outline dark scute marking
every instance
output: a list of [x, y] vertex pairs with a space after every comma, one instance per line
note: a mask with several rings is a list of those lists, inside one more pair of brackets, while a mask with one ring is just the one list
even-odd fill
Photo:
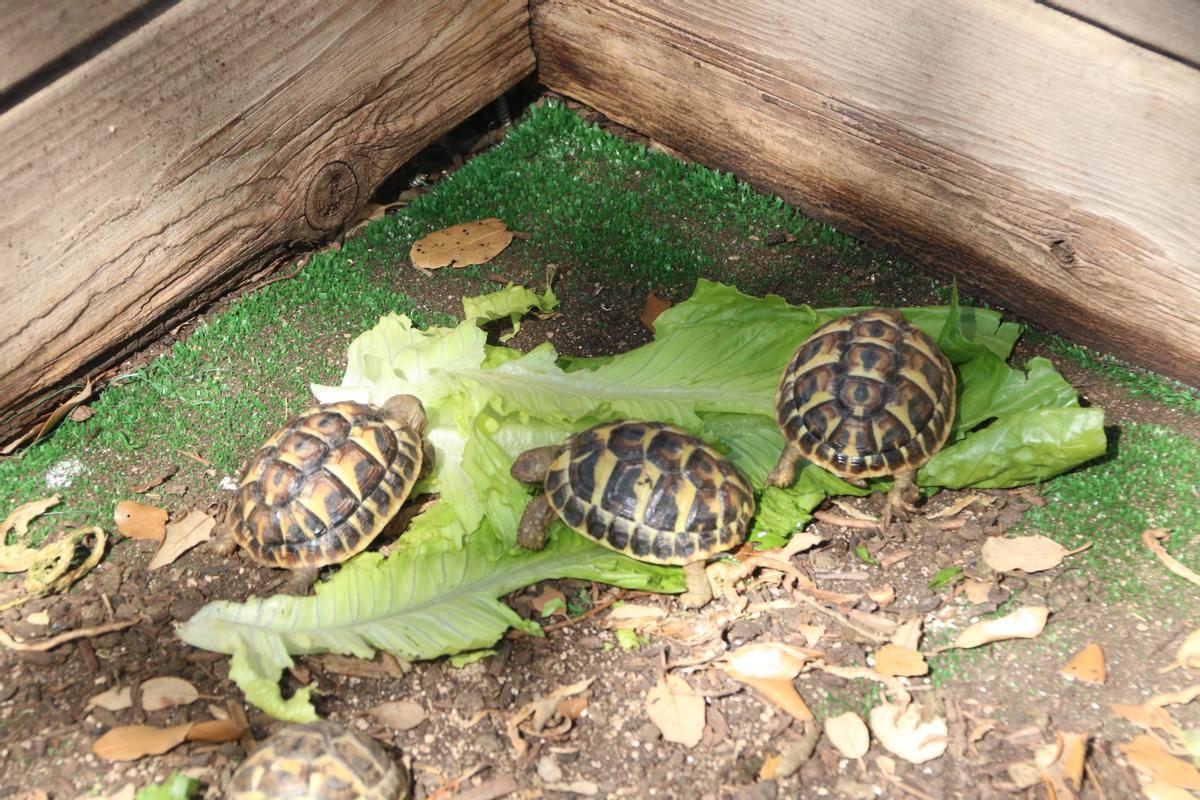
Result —
[[328, 411], [318, 411], [308, 417], [305, 421], [305, 426], [318, 432], [333, 443], [347, 436], [351, 428], [349, 421], [339, 413]]
[[643, 522], [650, 527], [663, 531], [671, 531], [675, 529], [678, 516], [678, 497], [677, 493], [684, 483], [683, 479], [677, 474], [661, 474], [653, 489], [644, 516]]
[[693, 555], [695, 551], [695, 536], [685, 531], [681, 531], [675, 534], [675, 544], [674, 548], [676, 557], [683, 558], [687, 558]]
[[610, 526], [608, 531], [607, 538], [608, 543], [615, 549], [619, 551], [625, 551], [629, 545], [630, 541], [630, 532], [631, 524], [623, 520], [614, 520]]
[[655, 537], [653, 532], [642, 526], [638, 525], [634, 529], [629, 546], [630, 551], [634, 556], [642, 557], [651, 553]]
[[663, 472], [669, 474], [678, 474], [680, 470], [681, 456], [689, 443], [686, 438], [672, 431], [661, 431], [654, 435], [646, 452], [646, 459], [656, 466]]
[[363, 496], [369, 494], [377, 487], [384, 477], [385, 467], [376, 461], [364, 450], [356, 445], [346, 445], [358, 453], [353, 463], [353, 468], [355, 479]]
[[322, 490], [324, 497], [324, 504], [332, 525], [337, 526], [350, 517], [358, 505], [353, 495], [343, 487], [339, 481], [331, 475], [325, 474], [319, 479], [328, 482], [328, 487]]
[[909, 399], [907, 405], [907, 412], [916, 430], [920, 430], [928, 426], [934, 414], [935, 407], [932, 401], [922, 393], [918, 393]]
[[721, 485], [722, 508], [721, 525], [728, 526], [738, 519], [745, 498], [738, 486], [728, 481]]
[[299, 461], [299, 468], [306, 473], [316, 469], [324, 459], [327, 453], [327, 447], [321, 440], [316, 437], [301, 431], [292, 431], [281, 441], [278, 450], [289, 452]]
[[695, 540], [698, 551], [707, 553], [713, 552], [717, 544], [718, 540], [716, 529], [706, 529], [696, 533]]
[[890, 450], [884, 452], [883, 455], [890, 469], [895, 469], [904, 463], [904, 453], [898, 450]]
[[359, 528], [373, 536], [380, 531], [387, 520], [381, 517], [365, 505], [360, 505], [355, 513], [354, 518]]
[[890, 417], [891, 423], [886, 425], [879, 443], [881, 450], [886, 450], [899, 448], [907, 442], [909, 437], [906, 429], [902, 423], [893, 417]]
[[277, 519], [276, 509], [263, 505], [257, 505], [246, 520], [246, 527], [252, 538], [257, 535], [264, 544], [273, 545], [281, 544], [283, 540]]
[[594, 539], [600, 541], [605, 539], [608, 529], [596, 507], [590, 507], [585, 517], [585, 523], [581, 530]]
[[296, 544], [310, 540], [303, 530], [288, 507], [283, 507], [278, 510], [277, 518], [283, 542], [289, 545]]
[[718, 462], [708, 453], [698, 448], [690, 453], [684, 465], [683, 475], [699, 489], [715, 485], [721, 473]]
[[698, 489], [695, 500], [689, 514], [687, 528], [693, 531], [714, 529], [718, 523], [718, 512], [720, 508], [720, 503], [715, 485], [709, 484]]
[[649, 426], [642, 423], [626, 423], [613, 428], [610, 434], [607, 447], [620, 461], [641, 460], [643, 456], [643, 442]]
[[930, 386], [934, 391], [938, 391], [942, 390], [946, 381], [945, 374], [939, 365], [928, 359], [922, 358], [919, 369], [924, 376]]
[[674, 535], [664, 532], [658, 532], [653, 536], [652, 545], [652, 550], [655, 558], [665, 561], [673, 558], [674, 554]]
[[826, 437], [825, 441], [836, 450], [841, 451], [849, 448], [852, 444], [854, 438], [855, 426], [851, 425], [847, 419], [844, 419], [839, 422], [831, 433]]
[[636, 517], [636, 508], [637, 498], [635, 492], [635, 485], [642, 475], [641, 460], [633, 463], [621, 463], [614, 471], [604, 489], [601, 504], [602, 508], [617, 516], [632, 520]]
[[562, 484], [552, 493], [551, 502], [554, 508], [558, 509], [562, 509], [566, 507], [568, 500], [571, 496], [570, 486]]
[[877, 450], [873, 429], [870, 425], [862, 425], [855, 431], [855, 448], [861, 453], [871, 453]]
[[580, 459], [572, 461], [568, 468], [570, 484], [578, 496], [589, 499], [594, 497], [596, 489], [595, 485], [597, 466], [602, 455], [601, 449], [592, 448]]
[[261, 481], [263, 498], [269, 505], [278, 505], [286, 502], [295, 494], [301, 483], [301, 474], [296, 468], [286, 463], [272, 460], [265, 468]]
[[[376, 447], [386, 462], [393, 460], [396, 456], [400, 443], [391, 429], [383, 425], [376, 427], [371, 427], [371, 433]], [[406, 453], [410, 458], [415, 455], [411, 446], [406, 449]]]
[[559, 512], [566, 524], [573, 528], [579, 528], [583, 520], [586, 509], [585, 504], [576, 497], [570, 497]]

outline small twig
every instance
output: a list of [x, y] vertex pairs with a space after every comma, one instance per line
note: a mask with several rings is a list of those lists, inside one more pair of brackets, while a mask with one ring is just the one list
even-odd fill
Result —
[[15, 640], [5, 631], [0, 630], [0, 644], [10, 649], [25, 652], [45, 652], [67, 642], [86, 637], [98, 636], [111, 632], [122, 630], [142, 621], [139, 616], [132, 619], [66, 632], [50, 638], [33, 642]]
[[543, 632], [547, 633], [556, 631], [570, 626], [574, 624], [591, 618], [612, 605], [619, 599], [621, 599], [621, 594], [617, 592], [597, 603], [590, 609], [577, 617], [571, 618], [543, 627]]
[[1195, 572], [1171, 556], [1159, 540], [1165, 542], [1169, 540], [1170, 534], [1169, 529], [1157, 528], [1151, 528], [1143, 531], [1141, 535], [1142, 544], [1152, 551], [1170, 572], [1200, 587], [1200, 575]]
[[212, 466], [212, 462], [209, 461], [193, 451], [177, 449], [177, 452], [206, 466]]
[[941, 530], [947, 531], [961, 529], [967, 524], [967, 519], [962, 518], [942, 522], [939, 526]]
[[460, 776], [446, 782], [437, 788], [433, 793], [428, 796], [427, 800], [441, 800], [446, 797], [452, 792], [456, 792], [461, 785], [490, 766], [486, 763], [481, 763], [476, 765]]
[[876, 530], [881, 529], [881, 524], [877, 522], [841, 516], [824, 511], [814, 511], [813, 517], [819, 521], [843, 527], [850, 528]]

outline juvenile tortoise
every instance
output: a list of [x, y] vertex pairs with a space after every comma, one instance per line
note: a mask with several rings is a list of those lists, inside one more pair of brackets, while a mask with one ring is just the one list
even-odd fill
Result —
[[411, 395], [396, 395], [381, 407], [348, 401], [316, 405], [291, 419], [259, 448], [248, 465], [226, 516], [228, 539], [217, 546], [229, 553], [238, 544], [260, 563], [297, 571], [292, 589], [310, 586], [320, 567], [343, 562], [367, 547], [399, 510], [423, 470], [432, 465], [432, 449], [421, 438], [427, 417], [419, 399]]
[[736, 546], [743, 540], [756, 507], [752, 488], [730, 462], [702, 441], [673, 426], [657, 422], [621, 421], [599, 424], [571, 436], [560, 445], [531, 449], [518, 457], [510, 473], [522, 482], [542, 485], [543, 492], [528, 503], [518, 527], [518, 544], [532, 550], [544, 547], [548, 525], [557, 515], [570, 527], [610, 549], [651, 563], [684, 565], [688, 590], [681, 599], [685, 606], [699, 607], [713, 596], [703, 569], [706, 558]]
[[392, 759], [374, 740], [329, 721], [288, 726], [265, 740], [245, 759], [232, 776], [227, 797], [233, 800], [407, 800], [410, 780], [407, 770]]
[[943, 446], [949, 435], [956, 411], [956, 377], [950, 362], [932, 339], [905, 319], [896, 309], [874, 309], [838, 318], [822, 326], [800, 345], [782, 375], [777, 395], [776, 418], [788, 444], [767, 482], [784, 488], [794, 482], [796, 460], [803, 457], [858, 486], [866, 486], [865, 478], [889, 475], [895, 476], [884, 513], [885, 528], [896, 510], [911, 511], [916, 497], [915, 472]]

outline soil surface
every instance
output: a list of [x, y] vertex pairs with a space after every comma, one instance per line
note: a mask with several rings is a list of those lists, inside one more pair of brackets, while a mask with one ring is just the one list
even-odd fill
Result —
[[[1110, 703], [1132, 703], [1197, 682], [1185, 669], [1158, 674], [1197, 621], [1171, 618], [1141, 619], [1114, 611], [1092, 575], [1068, 565], [1035, 575], [993, 573], [979, 559], [983, 541], [1017, 526], [1038, 495], [1023, 490], [977, 492], [982, 499], [954, 516], [933, 517], [965, 496], [944, 491], [915, 517], [886, 533], [819, 520], [808, 528], [822, 543], [791, 558], [790, 565], [824, 590], [853, 597], [834, 616], [816, 608], [789, 573], [760, 568], [747, 584], [695, 612], [682, 609], [675, 599], [568, 581], [533, 586], [509, 598], [512, 608], [533, 619], [547, 589], [563, 592], [576, 616], [554, 616], [543, 639], [510, 633], [486, 659], [456, 670], [442, 661], [408, 665], [384, 657], [372, 662], [329, 656], [300, 658], [286, 685], [315, 685], [318, 712], [376, 738], [412, 767], [414, 798], [654, 797], [673, 798], [877, 797], [972, 798], [1036, 796], [1020, 766], [1063, 731], [1092, 733], [1083, 798], [1137, 797], [1139, 780], [1116, 747], [1140, 731], [1107, 711]], [[288, 576], [256, 565], [241, 554], [226, 558], [202, 546], [163, 570], [146, 569], [153, 544], [120, 538], [100, 565], [67, 594], [0, 613], [3, 630], [30, 641], [111, 621], [138, 620], [132, 627], [37, 652], [0, 652], [0, 799], [40, 789], [54, 799], [113, 795], [130, 783], [140, 788], [179, 769], [201, 780], [205, 797], [216, 797], [249, 746], [280, 726], [248, 705], [228, 676], [228, 658], [193, 649], [176, 638], [172, 629], [210, 600], [268, 594], [282, 587]], [[748, 642], [780, 642], [823, 652], [827, 665], [863, 666], [896, 621], [921, 618], [927, 641], [940, 642], [1005, 603], [1013, 592], [1052, 609], [1058, 643], [1097, 642], [1107, 657], [1108, 681], [1100, 687], [1065, 680], [1058, 674], [1074, 649], [1000, 643], [967, 655], [973, 679], [934, 686], [926, 677], [905, 680], [919, 708], [948, 722], [948, 754], [919, 766], [891, 756], [892, 774], [877, 743], [864, 759], [848, 760], [812, 722], [799, 722], [719, 668], [718, 656]], [[651, 339], [640, 319], [645, 295], [566, 273], [557, 279], [560, 313], [526, 323], [511, 344], [526, 350], [549, 339], [563, 355], [598, 355], [628, 350]], [[143, 723], [159, 726], [245, 713], [250, 735], [222, 745], [187, 743], [163, 755], [126, 763], [104, 762], [90, 751], [98, 736], [116, 726]], [[646, 697], [668, 667], [707, 699], [702, 736], [694, 748], [666, 741], [646, 712]], [[1129, 395], [1117, 385], [1052, 358], [1089, 400], [1106, 408], [1111, 423], [1156, 422], [1200, 439], [1197, 418]], [[815, 669], [803, 672], [794, 683], [820, 720], [847, 711], [863, 712], [880, 697], [869, 682]], [[89, 706], [89, 698], [113, 687], [134, 687], [160, 675], [184, 678], [198, 689], [202, 698], [187, 706], [147, 712], [135, 691], [133, 707], [115, 712]], [[227, 496], [203, 469], [180, 472], [140, 497], [149, 503], [186, 494], [191, 505], [219, 517]], [[617, 599], [664, 612], [633, 649], [623, 649], [607, 617]], [[403, 288], [427, 311], [459, 312], [459, 295], [445, 279], [409, 274]], [[560, 704], [549, 718], [510, 726], [523, 708], [565, 686], [591, 680], [582, 703]], [[862, 277], [886, 304], [937, 302], [935, 297], [880, 275]], [[380, 721], [371, 710], [397, 699], [417, 703], [426, 717], [407, 731]], [[822, 510], [837, 519], [878, 516], [881, 497], [831, 501]], [[968, 599], [962, 583], [929, 589], [934, 574], [956, 564], [986, 587]], [[764, 269], [761, 290], [804, 302], [809, 287], [780, 284]], [[147, 463], [126, 476], [131, 487], [165, 470]], [[1200, 725], [1195, 703], [1174, 710], [1183, 728]], [[329, 346], [332, 374], [339, 370], [344, 342]], [[881, 565], [866, 564], [855, 549], [861, 543]], [[1039, 354], [1023, 344], [1017, 359]]]

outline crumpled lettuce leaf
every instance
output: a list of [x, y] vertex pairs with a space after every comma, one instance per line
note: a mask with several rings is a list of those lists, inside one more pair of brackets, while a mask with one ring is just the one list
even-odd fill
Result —
[[[526, 449], [555, 443], [594, 423], [624, 417], [668, 421], [693, 432], [727, 455], [761, 493], [752, 538], [760, 546], [778, 546], [809, 520], [813, 509], [829, 495], [868, 493], [813, 465], [801, 464], [795, 484], [785, 490], [763, 486], [784, 445], [772, 414], [779, 376], [798, 345], [821, 323], [853, 309], [794, 307], [778, 297], [755, 298], [723, 285], [701, 280], [691, 298], [665, 311], [656, 321], [655, 341], [629, 352], [600, 358], [561, 359], [549, 342], [527, 353], [488, 344], [480, 323], [554, 305], [555, 299], [517, 286], [464, 302], [466, 320], [455, 327], [417, 331], [405, 317], [390, 314], [351, 344], [342, 385], [312, 387], [320, 401], [348, 399], [380, 403], [399, 391], [421, 397], [430, 418], [425, 434], [436, 450], [435, 466], [416, 491], [438, 493], [439, 501], [416, 517], [387, 560], [365, 553], [350, 562], [311, 598], [279, 597], [208, 605], [179, 630], [188, 642], [232, 655], [231, 674], [252, 702], [276, 716], [297, 720], [315, 713], [305, 690], [284, 702], [277, 681], [294, 654], [324, 651], [364, 655], [383, 648], [406, 658], [425, 658], [487, 648], [510, 626], [536, 631], [497, 599], [510, 591], [550, 577], [575, 577], [658, 591], [682, 591], [680, 570], [645, 564], [601, 548], [556, 522], [549, 548], [534, 554], [515, 547], [516, 524], [533, 492], [508, 474], [513, 460]], [[948, 306], [901, 310], [944, 346], [959, 375], [960, 411], [950, 443], [918, 473], [918, 483], [927, 488], [1006, 487], [1044, 480], [1105, 452], [1102, 412], [1080, 408], [1074, 391], [1045, 359], [1032, 359], [1022, 371], [1005, 364], [1020, 329], [992, 310], [960, 307], [954, 294]]]
[[404, 557], [365, 553], [349, 562], [311, 597], [277, 596], [251, 599], [241, 604], [223, 601], [210, 603], [177, 629], [180, 637], [191, 645], [233, 656], [230, 673], [251, 702], [276, 718], [299, 722], [316, 719], [308, 687], [283, 700], [279, 685], [283, 670], [293, 666], [293, 655], [329, 652], [371, 659], [379, 648], [411, 661], [489, 647], [511, 626], [537, 636], [542, 632], [537, 622], [525, 621], [497, 598], [543, 579], [568, 578], [602, 581], [638, 590], [682, 592], [683, 582], [677, 570], [641, 563], [616, 554], [561, 528], [541, 552], [513, 552], [499, 543], [485, 526], [474, 536], [471, 546], [439, 552], [403, 549]]

